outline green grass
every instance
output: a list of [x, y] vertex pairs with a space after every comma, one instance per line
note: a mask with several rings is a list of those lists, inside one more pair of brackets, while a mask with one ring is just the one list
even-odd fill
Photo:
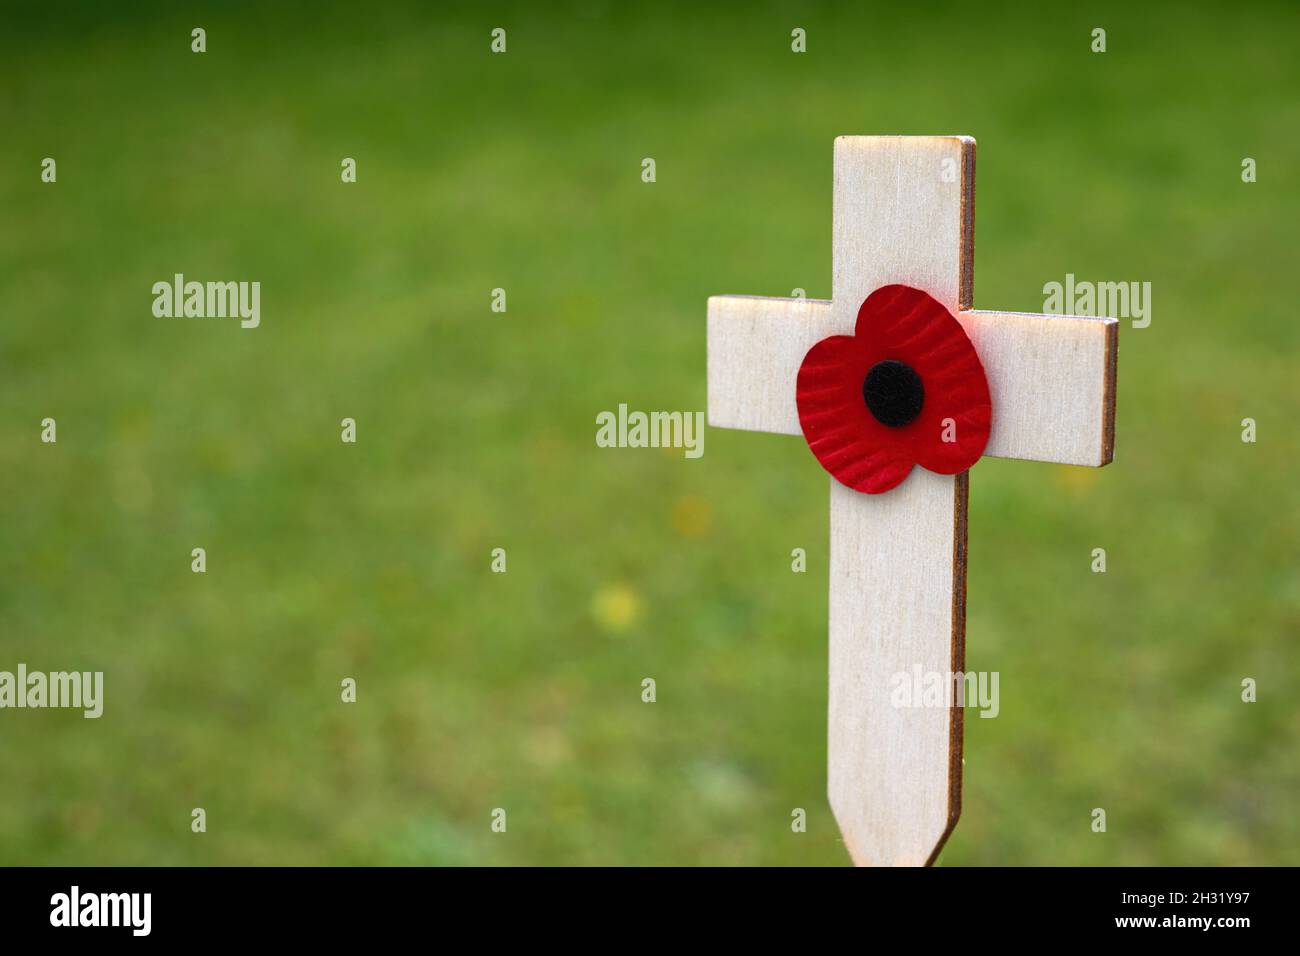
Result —
[[[1122, 329], [1116, 462], [1102, 472], [987, 459], [971, 475], [968, 667], [1001, 672], [1001, 716], [967, 721], [964, 809], [944, 864], [1297, 864], [1300, 590], [1294, 228], [1300, 216], [1300, 15], [1286, 6], [1105, 5], [1050, 15], [1012, 4], [800, 6], [701, 12], [699, 3], [370, 9], [361, 4], [275, 14], [258, 6], [12, 15], [0, 35], [0, 303], [0, 669], [104, 669], [107, 705], [99, 722], [65, 711], [0, 711], [0, 864], [396, 863], [839, 864], [847, 862], [825, 800], [826, 478], [797, 440], [710, 430], [704, 458], [594, 446], [596, 412], [705, 407], [704, 301], [712, 293], [830, 295], [831, 142], [845, 133], [969, 133], [979, 139], [976, 307], [1037, 311], [1051, 279], [1151, 280], [1152, 326]], [[179, 270], [194, 278], [261, 280], [263, 324], [153, 318], [149, 286]], [[510, 31], [505, 57], [487, 52], [493, 26]], [[508, 550], [508, 574], [488, 573], [491, 548]], [[789, 53], [791, 27], [808, 30], [808, 54]], [[42, 157], [58, 159], [58, 184], [38, 181]], [[1088, 52], [1092, 27], [1108, 29], [1108, 53]], [[58, 444], [38, 442], [43, 417], [58, 419]], [[1108, 549], [1108, 574], [1088, 572], [1093, 547]], [[189, 52], [190, 28], [207, 28], [208, 53]], [[342, 157], [357, 158], [359, 182], [339, 183]], [[791, 548], [807, 548], [808, 574], [790, 573]], [[508, 289], [509, 313], [489, 312], [492, 288]], [[339, 442], [342, 417], [358, 420], [358, 444]], [[492, 808], [508, 808], [508, 833], [489, 832]], [[208, 574], [189, 572], [194, 546], [208, 549]], [[357, 678], [358, 703], [339, 702], [342, 677]], [[791, 808], [807, 808], [808, 833], [790, 833]], [[1239, 702], [1245, 676], [1259, 680], [1259, 703]], [[1259, 182], [1240, 182], [1242, 157], [1258, 159]], [[189, 832], [194, 806], [207, 808], [208, 833]], [[640, 703], [645, 676], [658, 680], [658, 703]], [[640, 182], [642, 157], [656, 158], [658, 182]], [[1257, 444], [1238, 439], [1246, 416], [1258, 420]], [[1088, 827], [1097, 806], [1108, 810], [1106, 835]]]

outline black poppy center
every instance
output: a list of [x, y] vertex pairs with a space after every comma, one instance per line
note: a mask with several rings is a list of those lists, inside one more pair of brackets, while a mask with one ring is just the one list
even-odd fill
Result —
[[865, 377], [862, 389], [865, 402], [869, 410], [876, 419], [886, 426], [899, 427], [909, 424], [920, 414], [924, 403], [925, 394], [921, 379], [909, 365], [895, 360], [884, 360], [874, 365]]

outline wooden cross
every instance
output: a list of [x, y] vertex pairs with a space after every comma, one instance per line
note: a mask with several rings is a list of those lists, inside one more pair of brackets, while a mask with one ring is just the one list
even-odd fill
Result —
[[[837, 137], [834, 148], [832, 300], [713, 296], [708, 301], [708, 419], [711, 426], [800, 435], [795, 379], [808, 348], [829, 335], [852, 334], [860, 304], [879, 286], [897, 283], [926, 291], [956, 315], [984, 365], [992, 407], [992, 425], [984, 455], [1101, 467], [1112, 460], [1118, 323], [1116, 319], [972, 311], [975, 141], [968, 137]], [[916, 466], [900, 486], [882, 494], [862, 494], [830, 480], [828, 797], [847, 849], [857, 865], [932, 864], [959, 818], [962, 768], [962, 707], [902, 708], [891, 706], [891, 678], [898, 673], [961, 673], [964, 666], [968, 472], [943, 476]]]

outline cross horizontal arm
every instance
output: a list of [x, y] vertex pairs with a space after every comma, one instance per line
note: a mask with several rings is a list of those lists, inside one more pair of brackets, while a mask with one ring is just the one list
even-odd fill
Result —
[[984, 364], [992, 401], [992, 426], [985, 456], [1100, 467], [1111, 462], [1113, 455], [1118, 321], [1107, 318], [964, 310], [957, 315]]
[[[1096, 467], [1111, 462], [1114, 436], [1115, 372], [1118, 324], [1115, 319], [964, 310], [957, 314], [985, 366], [993, 405], [992, 429], [985, 455]], [[711, 426], [796, 435], [801, 433], [795, 399], [795, 380], [807, 349], [827, 335], [853, 333], [835, 321], [830, 301], [742, 296], [715, 296], [708, 299], [708, 421]]]
[[796, 375], [807, 351], [821, 339], [837, 333], [850, 334], [853, 330], [834, 327], [830, 300], [736, 296], [715, 296], [708, 298], [707, 321], [707, 366], [708, 420], [709, 426], [800, 435], [795, 397]]

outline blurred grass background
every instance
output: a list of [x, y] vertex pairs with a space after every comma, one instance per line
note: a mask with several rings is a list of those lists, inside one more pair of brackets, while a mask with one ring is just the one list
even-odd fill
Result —
[[[1052, 279], [1151, 281], [1152, 326], [1122, 329], [1116, 462], [1102, 471], [986, 459], [971, 475], [968, 667], [1001, 672], [1001, 716], [968, 721], [963, 815], [943, 864], [1297, 864], [1300, 597], [1295, 223], [1300, 219], [1300, 19], [1293, 5], [1098, 4], [1047, 14], [1016, 4], [588, 4], [259, 6], [254, 4], [11, 7], [0, 35], [0, 489], [0, 668], [105, 670], [106, 712], [98, 722], [69, 711], [0, 711], [0, 864], [845, 864], [825, 798], [826, 477], [796, 439], [709, 430], [701, 460], [668, 451], [596, 449], [597, 411], [705, 408], [705, 297], [717, 293], [830, 295], [831, 144], [839, 133], [967, 133], [979, 139], [976, 307], [1038, 311]], [[152, 317], [150, 285], [178, 271], [191, 278], [262, 281], [262, 324]], [[58, 419], [58, 445], [38, 442], [43, 417]], [[489, 31], [507, 28], [508, 53], [489, 54]], [[508, 574], [487, 572], [493, 547], [507, 549]], [[1107, 548], [1109, 573], [1089, 573], [1092, 548]], [[357, 158], [358, 183], [339, 183], [342, 157]], [[342, 417], [358, 420], [358, 444], [339, 442]], [[208, 833], [190, 833], [190, 808], [207, 809]], [[58, 184], [38, 181], [44, 156], [57, 158]], [[358, 703], [339, 702], [342, 677], [357, 678]], [[492, 808], [508, 809], [508, 833], [489, 832]], [[808, 550], [808, 574], [790, 573], [793, 547]], [[1090, 832], [1092, 807], [1108, 810], [1108, 833]], [[190, 53], [192, 27], [206, 28], [208, 53]], [[1241, 443], [1241, 418], [1258, 420], [1258, 443]], [[488, 311], [494, 287], [508, 290], [508, 313]], [[1259, 680], [1259, 703], [1239, 701], [1246, 676]], [[808, 809], [808, 833], [790, 832], [793, 807]], [[1245, 156], [1258, 159], [1258, 184], [1240, 182]], [[642, 678], [658, 680], [658, 703], [640, 702]], [[1088, 50], [1095, 26], [1109, 31], [1105, 55]], [[789, 52], [793, 27], [807, 30], [807, 54]], [[195, 546], [207, 548], [208, 573], [190, 573]], [[640, 182], [644, 156], [656, 158], [658, 182]]]

